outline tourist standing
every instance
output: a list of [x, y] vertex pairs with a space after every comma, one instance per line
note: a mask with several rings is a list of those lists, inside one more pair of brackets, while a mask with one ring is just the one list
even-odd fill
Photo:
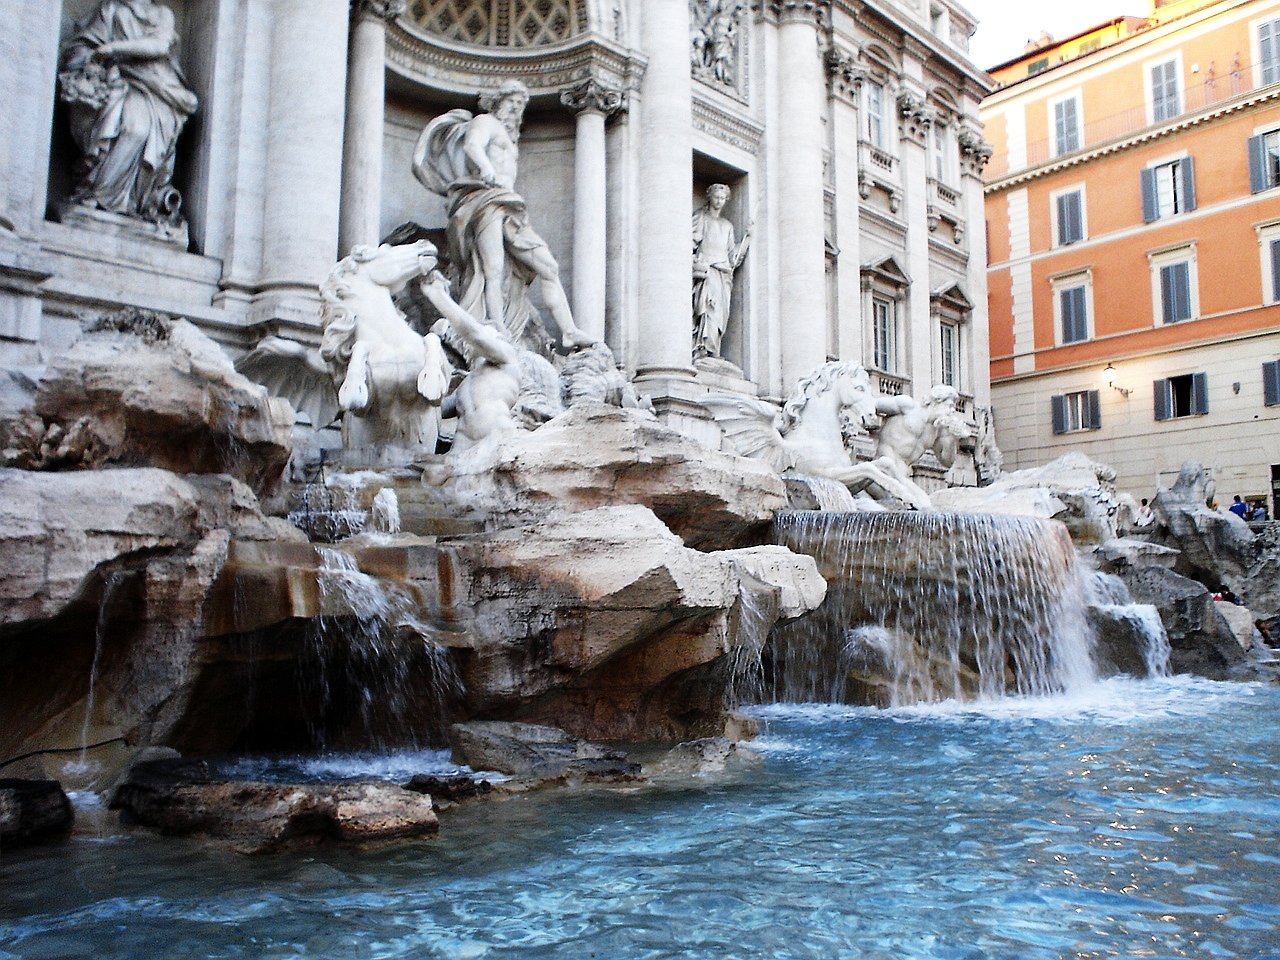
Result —
[[1235, 495], [1232, 503], [1229, 508], [1230, 512], [1236, 515], [1242, 519], [1246, 518], [1248, 514], [1248, 508], [1239, 495]]

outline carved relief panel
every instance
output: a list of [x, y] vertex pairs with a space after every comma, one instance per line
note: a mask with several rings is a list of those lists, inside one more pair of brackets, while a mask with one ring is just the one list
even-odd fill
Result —
[[746, 59], [747, 3], [743, 0], [689, 0], [691, 37], [690, 48], [692, 74], [696, 79], [739, 98], [744, 98], [746, 93]]

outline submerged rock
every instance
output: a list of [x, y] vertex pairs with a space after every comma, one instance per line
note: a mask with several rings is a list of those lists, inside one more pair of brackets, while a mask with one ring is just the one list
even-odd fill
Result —
[[265, 852], [293, 844], [333, 840], [345, 842], [370, 842], [434, 836], [439, 826], [430, 796], [388, 783], [368, 781], [327, 784], [281, 784], [256, 781], [221, 781], [210, 778], [207, 766], [201, 762], [157, 761], [136, 765], [111, 799], [111, 809], [121, 810], [127, 821], [149, 827], [170, 835], [199, 835], [228, 843], [241, 852]]
[[613, 780], [634, 778], [640, 774], [640, 765], [630, 760], [624, 753], [574, 737], [555, 727], [523, 723], [487, 721], [472, 721], [452, 726], [450, 734], [454, 761], [479, 770], [493, 770], [513, 776], [541, 779], [581, 778], [592, 780]]
[[678, 744], [657, 761], [645, 768], [645, 774], [658, 778], [707, 776], [756, 765], [763, 761], [759, 754], [725, 737], [709, 737]]
[[50, 780], [0, 779], [0, 848], [8, 848], [70, 833], [74, 820], [73, 810], [69, 799], [58, 782]]

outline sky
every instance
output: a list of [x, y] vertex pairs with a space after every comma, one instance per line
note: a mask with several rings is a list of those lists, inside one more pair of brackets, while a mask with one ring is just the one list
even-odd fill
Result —
[[1017, 56], [1022, 52], [1027, 39], [1038, 37], [1042, 31], [1047, 31], [1057, 39], [1062, 39], [1090, 26], [1124, 15], [1147, 16], [1149, 0], [1071, 0], [1065, 3], [1048, 3], [1041, 0], [960, 0], [962, 5], [977, 17], [980, 25], [970, 41], [971, 58], [979, 67], [988, 68]]

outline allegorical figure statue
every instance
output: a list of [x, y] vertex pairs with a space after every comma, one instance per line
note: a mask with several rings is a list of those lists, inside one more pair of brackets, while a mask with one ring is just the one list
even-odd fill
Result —
[[60, 72], [61, 98], [69, 105], [72, 134], [84, 157], [72, 201], [117, 214], [141, 218], [159, 224], [179, 225], [180, 196], [172, 184], [177, 139], [188, 117], [195, 112], [199, 100], [186, 84], [174, 52], [178, 42], [173, 11], [151, 0], [102, 0], [96, 10], [80, 23], [63, 49]]
[[523, 83], [512, 80], [480, 99], [481, 114], [458, 109], [436, 118], [424, 129], [415, 149], [413, 170], [424, 187], [448, 199], [448, 238], [451, 258], [458, 272], [459, 304], [468, 314], [506, 330], [516, 342], [523, 338], [534, 313], [528, 290], [535, 282], [557, 331], [564, 353], [594, 341], [575, 324], [555, 260], [545, 240], [531, 227], [524, 198], [515, 191], [520, 129], [529, 94]]
[[694, 357], [716, 357], [720, 356], [721, 340], [728, 324], [734, 273], [744, 259], [751, 240], [751, 226], [750, 222], [740, 242], [736, 240], [734, 227], [722, 214], [730, 195], [730, 188], [724, 184], [713, 184], [706, 191], [707, 203], [694, 212], [692, 224], [693, 252]]

